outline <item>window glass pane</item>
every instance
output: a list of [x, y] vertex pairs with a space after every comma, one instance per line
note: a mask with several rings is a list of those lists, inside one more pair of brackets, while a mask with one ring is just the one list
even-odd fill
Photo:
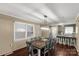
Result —
[[73, 34], [73, 27], [65, 27], [65, 34]]
[[18, 39], [25, 38], [25, 32], [15, 32], [15, 39]]
[[22, 32], [24, 31], [24, 33], [26, 29], [26, 25], [24, 24], [19, 23], [15, 23], [15, 30], [21, 32]]
[[29, 37], [33, 36], [33, 26], [31, 25], [27, 25], [27, 37]]
[[15, 28], [14, 33], [14, 39], [17, 40], [25, 40], [23, 39], [30, 37], [28, 38], [33, 37], [33, 24], [28, 24], [20, 22], [15, 22], [14, 25], [15, 25], [14, 28], [15, 26], [14, 30]]
[[26, 24], [22, 23], [17, 23], [16, 21], [15, 26], [15, 39], [18, 39], [25, 38], [26, 26]]

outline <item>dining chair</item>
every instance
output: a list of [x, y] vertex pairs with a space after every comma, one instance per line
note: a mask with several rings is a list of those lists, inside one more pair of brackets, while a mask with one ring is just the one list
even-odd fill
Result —
[[33, 54], [31, 52], [32, 50], [31, 42], [26, 42], [27, 47], [29, 54], [29, 56]]
[[39, 37], [33, 37], [32, 39], [31, 37], [31, 41], [39, 40]]
[[50, 42], [48, 40], [45, 47], [44, 48], [44, 52], [43, 50], [44, 57], [47, 53], [48, 54], [50, 47]]
[[32, 41], [28, 42], [26, 42], [28, 51], [29, 52], [29, 56], [37, 56], [38, 52], [37, 53], [37, 49], [32, 46]]
[[34, 38], [31, 38], [31, 42], [32, 41], [36, 40], [36, 37], [32, 37]]
[[32, 45], [31, 55], [34, 56], [38, 56], [38, 49], [33, 46]]
[[56, 41], [54, 37], [51, 41], [51, 45], [50, 49], [54, 49], [54, 47], [56, 43]]
[[50, 39], [49, 41], [49, 49], [51, 49], [52, 45], [52, 43]]

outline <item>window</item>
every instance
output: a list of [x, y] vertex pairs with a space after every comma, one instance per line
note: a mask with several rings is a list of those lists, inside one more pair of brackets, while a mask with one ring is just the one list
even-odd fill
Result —
[[14, 25], [14, 40], [24, 40], [25, 38], [32, 37], [34, 35], [33, 28], [34, 28], [31, 23], [30, 25], [29, 25], [25, 23], [19, 22], [15, 22]]
[[65, 27], [65, 34], [73, 34], [74, 30], [73, 31], [73, 26], [68, 26], [70, 27]]
[[33, 35], [33, 26], [29, 24], [27, 26], [27, 37], [32, 37]]

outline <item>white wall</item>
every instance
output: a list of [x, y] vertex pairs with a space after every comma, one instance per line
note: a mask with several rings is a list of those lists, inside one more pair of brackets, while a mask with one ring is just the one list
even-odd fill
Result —
[[[26, 40], [24, 40], [16, 42], [14, 41], [13, 30], [14, 28], [13, 27], [14, 21], [18, 21], [16, 20], [20, 21], [22, 20], [20, 20], [16, 18], [4, 15], [0, 14], [0, 55], [7, 54], [8, 53], [12, 53], [12, 51], [22, 48], [26, 46], [26, 42], [25, 44]], [[35, 36], [36, 36], [40, 35], [40, 31], [39, 28], [40, 30], [40, 25], [39, 24], [35, 24]], [[30, 23], [28, 22], [26, 22], [26, 23]], [[24, 22], [26, 21], [22, 21], [23, 22]], [[34, 23], [33, 22], [33, 24], [34, 24]]]
[[10, 20], [6, 19], [7, 20], [3, 19], [3, 18], [0, 14], [0, 55], [1, 55], [12, 52], [12, 48], [11, 50], [12, 46], [11, 48], [12, 40], [12, 39], [11, 26], [12, 22]]
[[52, 34], [55, 39], [58, 34], [58, 27], [57, 26], [53, 26], [52, 29]]
[[76, 20], [76, 25], [77, 29], [76, 36], [77, 40], [76, 43], [77, 41], [77, 46], [76, 46], [78, 54], [79, 54], [79, 15]]

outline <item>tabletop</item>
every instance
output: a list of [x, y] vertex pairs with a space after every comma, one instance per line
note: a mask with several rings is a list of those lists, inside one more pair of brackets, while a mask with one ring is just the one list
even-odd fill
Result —
[[32, 42], [32, 46], [37, 47], [35, 48], [41, 49], [46, 46], [46, 41], [41, 40], [37, 40]]

